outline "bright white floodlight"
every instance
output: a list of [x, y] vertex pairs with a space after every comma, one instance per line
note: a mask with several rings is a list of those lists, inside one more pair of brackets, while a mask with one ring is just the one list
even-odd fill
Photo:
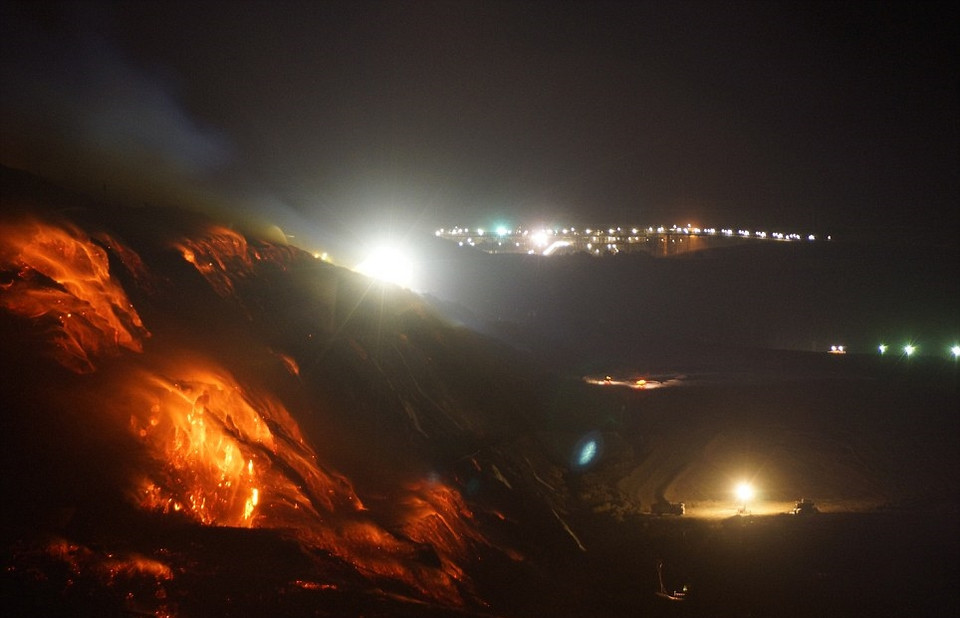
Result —
[[355, 268], [357, 272], [378, 280], [395, 284], [402, 287], [409, 287], [413, 277], [413, 266], [410, 260], [396, 247], [385, 246], [376, 249], [361, 263]]
[[739, 508], [738, 513], [743, 514], [747, 513], [747, 503], [754, 497], [755, 493], [752, 485], [746, 482], [740, 482], [735, 488], [735, 494], [741, 506]]
[[951, 352], [953, 355], [955, 359], [956, 359], [960, 358], [960, 345], [955, 345], [951, 347]]
[[903, 349], [906, 356], [912, 356], [915, 352], [917, 348], [913, 345], [906, 345]]

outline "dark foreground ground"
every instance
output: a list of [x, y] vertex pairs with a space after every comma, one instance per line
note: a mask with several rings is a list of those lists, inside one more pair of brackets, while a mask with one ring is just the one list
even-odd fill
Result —
[[[490, 574], [499, 584], [489, 599], [494, 605], [489, 611], [455, 611], [424, 604], [378, 589], [344, 591], [344, 584], [332, 585], [342, 573], [329, 572], [323, 586], [297, 577], [310, 568], [302, 554], [275, 532], [237, 531], [220, 529], [184, 530], [166, 536], [172, 551], [189, 554], [192, 569], [173, 585], [132, 589], [145, 597], [158, 596], [177, 616], [258, 616], [453, 616], [457, 615], [572, 616], [956, 616], [960, 605], [957, 581], [958, 532], [953, 516], [892, 511], [871, 513], [822, 514], [804, 519], [786, 515], [708, 519], [637, 517], [620, 523], [577, 521], [581, 540], [591, 549], [584, 553], [559, 552], [554, 563], [531, 565], [527, 578], [507, 580]], [[38, 555], [32, 569], [4, 575], [4, 610], [7, 615], [72, 616], [153, 615], [152, 604], [125, 603], [93, 578], [84, 581]], [[662, 561], [664, 584], [671, 591], [688, 585], [687, 600], [678, 603], [658, 596], [657, 564]]]
[[[720, 521], [648, 518], [632, 519], [602, 530], [590, 529], [583, 536], [594, 547], [569, 575], [591, 592], [581, 597], [568, 615], [753, 616], [951, 616], [960, 608], [960, 595], [956, 589], [958, 544], [957, 526], [952, 515], [902, 512], [832, 513], [800, 518], [789, 515], [736, 517]], [[687, 583], [689, 596], [681, 603], [658, 597], [657, 563], [662, 560], [664, 583], [671, 592]]]

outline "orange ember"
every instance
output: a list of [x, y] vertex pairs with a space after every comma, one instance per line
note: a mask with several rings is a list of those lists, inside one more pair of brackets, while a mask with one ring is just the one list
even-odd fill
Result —
[[[480, 542], [484, 540], [471, 525], [473, 515], [458, 492], [448, 485], [438, 482], [425, 482], [408, 488], [409, 493], [404, 503], [410, 513], [403, 527], [404, 535], [417, 542], [431, 545], [439, 552], [444, 564], [450, 567], [468, 557], [468, 542], [472, 540]], [[463, 575], [456, 570], [457, 580]]]
[[230, 275], [241, 275], [249, 273], [253, 267], [247, 242], [243, 236], [227, 228], [213, 227], [204, 239], [185, 239], [175, 246], [187, 261], [193, 265], [207, 280], [219, 295], [226, 297], [234, 294], [234, 285]]
[[151, 578], [159, 582], [173, 579], [173, 573], [169, 566], [151, 558], [138, 554], [99, 553], [84, 546], [61, 539], [54, 539], [44, 548], [47, 554], [70, 565], [71, 569], [77, 572], [91, 567], [111, 583], [119, 577], [138, 577]]

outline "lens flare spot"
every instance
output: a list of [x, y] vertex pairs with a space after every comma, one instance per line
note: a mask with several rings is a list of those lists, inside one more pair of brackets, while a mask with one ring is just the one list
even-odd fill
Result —
[[570, 460], [571, 467], [575, 469], [585, 469], [590, 467], [598, 462], [602, 454], [603, 448], [603, 439], [601, 433], [594, 431], [583, 436], [574, 447]]
[[595, 440], [590, 440], [581, 448], [578, 460], [579, 465], [584, 466], [588, 465], [595, 457], [597, 453], [597, 445]]

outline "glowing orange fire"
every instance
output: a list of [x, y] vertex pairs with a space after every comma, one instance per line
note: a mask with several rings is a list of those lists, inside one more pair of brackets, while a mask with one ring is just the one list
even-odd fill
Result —
[[[461, 605], [460, 590], [468, 587], [462, 565], [470, 559], [471, 544], [486, 542], [474, 527], [473, 516], [456, 489], [437, 480], [401, 488], [384, 523], [365, 509], [349, 480], [324, 466], [281, 401], [266, 390], [238, 382], [222, 365], [199, 353], [143, 348], [148, 333], [121, 285], [111, 275], [107, 251], [76, 226], [32, 221], [0, 224], [0, 269], [6, 274], [0, 293], [0, 309], [37, 322], [59, 364], [79, 373], [92, 373], [95, 359], [128, 350], [139, 354], [111, 370], [111, 383], [97, 397], [99, 415], [126, 426], [147, 455], [147, 464], [139, 464], [131, 489], [137, 503], [147, 509], [183, 515], [205, 525], [281, 527], [298, 530], [305, 543], [320, 547], [356, 566], [361, 573], [403, 581], [426, 597]], [[243, 236], [225, 228], [214, 228], [202, 239], [184, 239], [177, 246], [184, 258], [194, 265], [220, 295], [233, 295], [238, 278], [254, 276], [257, 261], [268, 259], [282, 266], [286, 248], [268, 246], [251, 248]], [[141, 283], [149, 276], [137, 253], [105, 235], [101, 241]], [[162, 564], [130, 559], [116, 569], [138, 569], [159, 581], [171, 576]], [[280, 352], [274, 352], [290, 373], [299, 375], [296, 360]], [[435, 557], [424, 561], [424, 548]]]
[[242, 275], [250, 272], [252, 263], [247, 242], [243, 236], [226, 228], [216, 227], [209, 230], [205, 238], [199, 239], [185, 239], [175, 245], [186, 261], [192, 264], [207, 280], [218, 294], [225, 297], [233, 294], [235, 290], [231, 276]]
[[[201, 360], [181, 358], [174, 365], [181, 378], [173, 379], [143, 370], [133, 375], [122, 398], [130, 407], [130, 430], [141, 440], [158, 465], [154, 473], [141, 479], [136, 499], [146, 508], [183, 514], [205, 524], [289, 528], [297, 530], [309, 544], [319, 546], [371, 574], [403, 581], [427, 596], [452, 604], [463, 603], [457, 588], [467, 582], [461, 565], [469, 558], [471, 543], [486, 543], [473, 526], [471, 513], [457, 490], [437, 480], [407, 487], [392, 508], [400, 512], [392, 533], [364, 513], [365, 509], [347, 479], [323, 467], [285, 408], [268, 394], [248, 394], [227, 372], [212, 369]], [[440, 562], [439, 568], [425, 566], [418, 555], [428, 546]]]
[[73, 570], [79, 572], [85, 563], [93, 564], [109, 582], [121, 576], [151, 578], [159, 582], [173, 579], [173, 573], [169, 566], [157, 560], [136, 553], [124, 554], [109, 553], [101, 556], [89, 548], [63, 539], [52, 539], [44, 549], [48, 555], [69, 564]]
[[39, 550], [21, 558], [40, 573], [44, 558], [55, 561], [69, 573], [65, 583], [69, 586], [77, 585], [77, 580], [93, 581], [110, 589], [124, 591], [124, 603], [129, 613], [138, 615], [171, 616], [176, 615], [167, 604], [167, 585], [174, 577], [174, 571], [165, 563], [141, 554], [123, 551], [110, 551], [96, 549], [55, 537]]
[[323, 471], [292, 418], [281, 404], [265, 395], [253, 398], [226, 372], [207, 367], [197, 360], [180, 359], [174, 370], [182, 377], [175, 379], [142, 370], [128, 382], [126, 401], [135, 402], [130, 411], [130, 427], [163, 469], [157, 478], [143, 480], [139, 499], [144, 506], [165, 511], [181, 511], [203, 523], [234, 526], [254, 526], [262, 506], [269, 510], [269, 523], [290, 525], [307, 513], [317, 516], [317, 508], [332, 512], [338, 509], [359, 510], [363, 506], [344, 477]]
[[181, 254], [185, 260], [194, 266], [220, 296], [229, 297], [235, 293], [235, 280], [242, 279], [251, 275], [256, 262], [267, 260], [282, 267], [297, 252], [291, 248], [262, 243], [256, 247], [251, 246], [244, 236], [233, 230], [218, 226], [211, 226], [202, 236], [195, 238], [187, 238], [175, 243], [175, 247]]
[[18, 273], [0, 294], [0, 306], [14, 314], [44, 323], [53, 330], [51, 339], [55, 346], [53, 354], [58, 362], [77, 372], [93, 372], [93, 356], [118, 354], [120, 347], [135, 351], [142, 350], [142, 339], [148, 334], [122, 287], [110, 278], [108, 254], [82, 231], [70, 225], [54, 225], [33, 221], [25, 221], [14, 224], [3, 223], [0, 229], [0, 269]]

